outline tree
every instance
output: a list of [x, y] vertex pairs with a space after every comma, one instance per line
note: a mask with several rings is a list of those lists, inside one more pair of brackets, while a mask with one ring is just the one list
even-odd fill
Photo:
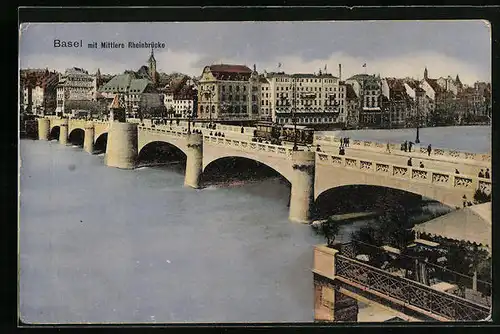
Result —
[[312, 225], [313, 230], [319, 235], [321, 235], [325, 237], [327, 241], [327, 245], [330, 247], [334, 245], [334, 241], [339, 231], [339, 229], [338, 222], [334, 220], [330, 217], [325, 221], [321, 223], [316, 225]]

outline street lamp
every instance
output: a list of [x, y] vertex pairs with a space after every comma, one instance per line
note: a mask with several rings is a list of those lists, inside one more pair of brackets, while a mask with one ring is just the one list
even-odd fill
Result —
[[[192, 134], [191, 133], [191, 128], [190, 124], [191, 126], [192, 113], [188, 113], [187, 115], [188, 123], [188, 135]], [[185, 112], [186, 114], [188, 110], [188, 109], [186, 107]]]
[[419, 102], [417, 99], [416, 108], [416, 136], [415, 143], [419, 144], [420, 143], [419, 134], [420, 117], [419, 108]]

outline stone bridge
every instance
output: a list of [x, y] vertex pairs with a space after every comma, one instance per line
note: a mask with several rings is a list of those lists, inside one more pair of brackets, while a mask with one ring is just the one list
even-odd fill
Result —
[[333, 188], [349, 185], [373, 185], [397, 189], [428, 197], [453, 207], [462, 206], [464, 194], [470, 201], [478, 188], [487, 193], [491, 193], [491, 180], [468, 175], [391, 164], [387, 162], [333, 155], [320, 152], [295, 151], [287, 147], [235, 139], [183, 132], [164, 128], [152, 128], [132, 123], [108, 122], [91, 122], [68, 119], [39, 119], [39, 138], [43, 140], [48, 138], [51, 130], [57, 126], [61, 128], [59, 140], [63, 144], [67, 144], [68, 137], [73, 131], [84, 130], [84, 149], [92, 154], [94, 144], [98, 137], [108, 132], [105, 161], [107, 166], [129, 169], [135, 168], [138, 156], [142, 149], [152, 142], [164, 142], [176, 147], [187, 156], [186, 165], [185, 186], [200, 188], [200, 176], [210, 163], [219, 159], [230, 157], [238, 157], [255, 160], [270, 167], [287, 179], [291, 185], [290, 209], [289, 220], [300, 222], [310, 222], [313, 203], [323, 192]]

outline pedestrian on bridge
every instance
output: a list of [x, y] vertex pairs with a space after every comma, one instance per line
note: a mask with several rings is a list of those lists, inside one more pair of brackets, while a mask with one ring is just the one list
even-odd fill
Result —
[[478, 174], [478, 177], [482, 178], [486, 177], [485, 176], [482, 168]]
[[424, 166], [424, 165], [422, 161], [420, 161], [419, 169], [420, 168], [422, 168], [423, 170]]
[[411, 151], [413, 145], [413, 142], [410, 141], [409, 144], [408, 149], [409, 147], [408, 152], [412, 152]]
[[457, 169], [455, 169], [455, 174], [460, 174], [459, 170]]
[[429, 144], [427, 148], [428, 157], [429, 156], [430, 156], [432, 149], [431, 144]]
[[404, 152], [407, 152], [408, 144], [408, 143], [405, 139], [405, 142], [403, 144], [403, 148]]
[[412, 164], [412, 158], [410, 157], [407, 162], [407, 166], [410, 166], [411, 168]]
[[487, 167], [485, 174], [485, 178], [489, 179], [490, 177], [490, 173], [488, 168]]
[[389, 153], [391, 153], [390, 148], [390, 144], [388, 141], [386, 147], [386, 152]]

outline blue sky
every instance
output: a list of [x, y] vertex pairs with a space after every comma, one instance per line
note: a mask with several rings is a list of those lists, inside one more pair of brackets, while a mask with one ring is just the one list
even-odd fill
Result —
[[[423, 78], [423, 68], [427, 65], [430, 77], [435, 77], [459, 74], [463, 82], [471, 84], [477, 80], [489, 81], [491, 73], [491, 45], [489, 24], [485, 21], [476, 20], [472, 21], [382, 21], [304, 22], [223, 22], [141, 23], [47, 23], [23, 24], [20, 30], [20, 67], [47, 68], [61, 71], [71, 66], [82, 67], [94, 73], [99, 67], [102, 73], [118, 73], [128, 69], [136, 69], [147, 62], [150, 50], [146, 49], [88, 49], [87, 44], [93, 41], [109, 41], [126, 42], [130, 41], [161, 42], [166, 43], [166, 48], [155, 50], [158, 70], [168, 73], [178, 71], [192, 75], [200, 75], [204, 66], [214, 63], [226, 63], [245, 64], [251, 67], [256, 64], [258, 71], [276, 71], [278, 63], [282, 63], [282, 70], [289, 72], [316, 72], [326, 66], [329, 72], [338, 74], [338, 64], [342, 63], [342, 78], [364, 72], [362, 65], [367, 63], [367, 72], [387, 76]], [[77, 49], [53, 48], [53, 39], [70, 40], [83, 40], [84, 47]]]

